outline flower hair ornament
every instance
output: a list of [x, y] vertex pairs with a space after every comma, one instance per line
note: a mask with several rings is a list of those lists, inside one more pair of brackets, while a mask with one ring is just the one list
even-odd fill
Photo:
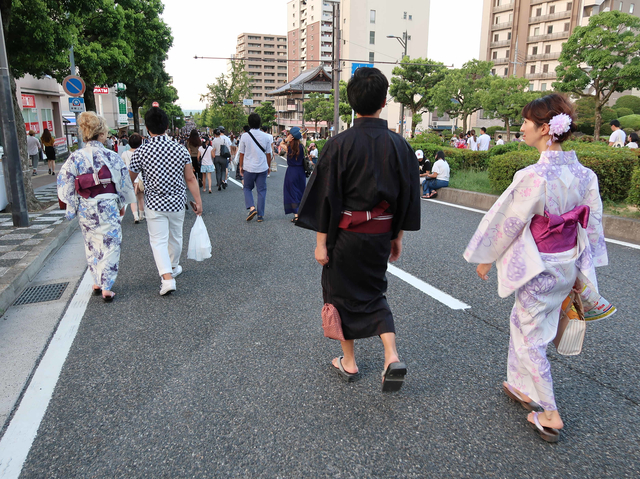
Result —
[[550, 138], [547, 142], [547, 146], [551, 146], [553, 142], [557, 141], [558, 137], [570, 130], [570, 127], [572, 122], [572, 118], [568, 115], [564, 113], [556, 115], [550, 120], [549, 125], [549, 132]]

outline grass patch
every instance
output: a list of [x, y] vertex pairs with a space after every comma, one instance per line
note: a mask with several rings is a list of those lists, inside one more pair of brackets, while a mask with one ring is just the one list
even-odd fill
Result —
[[469, 170], [462, 170], [452, 173], [449, 183], [449, 187], [463, 190], [489, 194], [493, 194], [488, 177], [488, 171], [480, 171], [471, 169]]
[[603, 201], [603, 210], [604, 214], [609, 215], [622, 217], [640, 220], [640, 210], [636, 207], [623, 202]]

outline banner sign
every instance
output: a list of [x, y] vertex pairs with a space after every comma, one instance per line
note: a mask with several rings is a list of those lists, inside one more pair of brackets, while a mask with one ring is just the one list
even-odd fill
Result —
[[34, 95], [22, 94], [21, 96], [22, 100], [22, 104], [23, 108], [36, 108], [36, 102], [35, 97]]
[[108, 94], [109, 92], [109, 88], [107, 87], [94, 87], [93, 93], [96, 94]]

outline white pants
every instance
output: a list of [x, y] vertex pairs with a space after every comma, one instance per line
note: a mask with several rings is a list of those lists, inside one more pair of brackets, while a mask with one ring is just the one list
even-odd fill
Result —
[[165, 212], [157, 211], [147, 208], [145, 212], [149, 235], [150, 244], [152, 249], [157, 268], [160, 276], [172, 272], [172, 268], [176, 268], [179, 264], [180, 257], [183, 243], [183, 227], [185, 210], [178, 212]]

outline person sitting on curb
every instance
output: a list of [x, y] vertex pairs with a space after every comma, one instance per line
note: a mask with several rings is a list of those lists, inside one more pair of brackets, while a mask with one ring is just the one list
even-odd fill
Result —
[[441, 150], [436, 153], [435, 162], [431, 170], [431, 173], [426, 176], [427, 180], [425, 182], [423, 189], [424, 194], [421, 198], [429, 199], [433, 199], [437, 197], [437, 190], [441, 188], [449, 186], [450, 168], [445, 159], [444, 152]]
[[424, 156], [424, 152], [421, 150], [417, 150], [415, 153], [419, 163], [419, 172], [421, 187], [422, 185], [423, 195], [426, 194], [424, 190], [428, 174], [430, 174], [432, 166], [431, 161], [425, 160]]

